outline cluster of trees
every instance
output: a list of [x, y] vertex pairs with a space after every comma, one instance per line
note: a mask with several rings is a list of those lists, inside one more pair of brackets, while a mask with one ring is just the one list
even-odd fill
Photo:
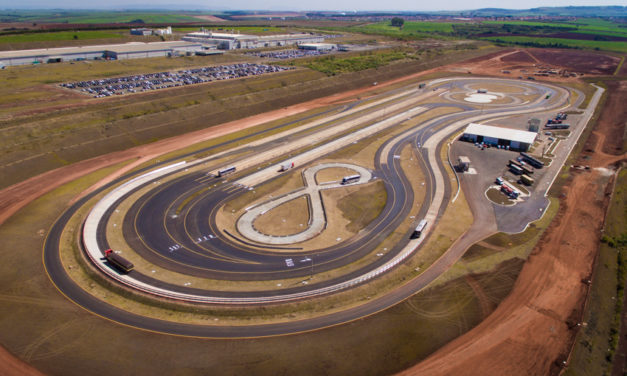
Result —
[[404, 19], [399, 17], [395, 17], [391, 19], [391, 26], [402, 28], [402, 27], [404, 24]]
[[460, 24], [452, 24], [453, 35], [463, 37], [488, 36], [491, 34], [504, 35], [502, 34], [522, 35], [537, 34], [542, 35], [563, 32], [573, 32], [573, 28], [549, 25], [545, 26], [529, 25], [501, 24], [503, 25], [491, 24]]

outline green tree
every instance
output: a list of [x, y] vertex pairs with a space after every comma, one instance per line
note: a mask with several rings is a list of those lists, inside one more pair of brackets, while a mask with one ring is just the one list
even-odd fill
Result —
[[404, 19], [399, 17], [395, 17], [391, 19], [391, 26], [393, 26], [401, 28], [404, 24]]

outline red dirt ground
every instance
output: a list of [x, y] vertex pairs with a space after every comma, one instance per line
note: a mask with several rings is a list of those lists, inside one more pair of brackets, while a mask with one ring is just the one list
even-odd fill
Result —
[[0, 374], [3, 376], [44, 376], [39, 371], [18, 359], [11, 354], [7, 351], [0, 345]]
[[207, 21], [216, 22], [226, 22], [227, 20], [211, 15], [193, 15], [194, 18], [196, 18]]
[[[563, 322], [573, 313], [570, 307], [579, 307], [583, 291], [579, 282], [581, 270], [586, 270], [588, 276], [592, 257], [596, 251], [600, 221], [594, 221], [595, 227], [573, 230], [583, 219], [603, 218], [602, 203], [576, 199], [589, 189], [594, 189], [599, 185], [597, 173], [586, 173], [576, 177], [560, 211], [560, 221], [556, 220], [522, 271], [514, 291], [484, 322], [470, 332], [454, 341], [423, 362], [405, 372], [406, 375], [423, 374], [509, 374], [536, 374], [537, 370], [548, 371], [555, 355], [560, 355], [568, 342], [569, 333]], [[485, 60], [475, 60], [423, 72], [379, 84], [376, 88], [366, 87], [307, 102], [134, 148], [91, 159], [51, 171], [6, 188], [0, 192], [0, 224], [28, 203], [55, 188], [99, 169], [135, 158], [134, 162], [95, 185], [92, 189], [114, 179], [130, 169], [160, 155], [215, 137], [259, 124], [342, 101], [356, 95], [362, 95], [372, 90], [415, 78], [439, 70], [457, 70], [472, 67], [473, 72], [499, 72], [504, 68], [502, 52], [490, 56]], [[40, 376], [39, 372], [29, 367], [0, 347], [0, 374]], [[624, 157], [609, 157], [598, 153], [585, 163], [594, 166], [606, 166], [610, 160]], [[518, 50], [509, 50], [504, 54], [514, 54]], [[588, 205], [574, 205], [577, 201]], [[529, 361], [537, 358], [538, 362]]]
[[[571, 72], [588, 75], [612, 75], [621, 60], [616, 57], [589, 51], [542, 49], [515, 49], [487, 55], [488, 59], [478, 59], [468, 60], [462, 63], [450, 65], [460, 71], [469, 71], [475, 74], [509, 77], [514, 78], [520, 76], [527, 77], [540, 70], [551, 70]], [[563, 77], [559, 75], [551, 75], [540, 79], [554, 81], [575, 80], [575, 77]], [[511, 73], [502, 73], [507, 70]]]
[[501, 57], [501, 61], [505, 62], [528, 63], [536, 63], [539, 61], [538, 60], [531, 56], [528, 52], [523, 50], [524, 51], [519, 51], [515, 53], [505, 56]]
[[627, 117], [627, 81], [606, 81], [605, 83], [610, 93], [605, 104], [605, 110], [601, 115], [597, 131], [601, 134], [605, 135], [606, 139], [603, 145], [603, 152], [614, 155], [619, 154], [623, 150], [625, 131], [625, 124]]
[[612, 75], [620, 62], [620, 58], [613, 56], [588, 51], [576, 50], [535, 49], [530, 49], [529, 52], [543, 63], [566, 68], [572, 71], [589, 74]]

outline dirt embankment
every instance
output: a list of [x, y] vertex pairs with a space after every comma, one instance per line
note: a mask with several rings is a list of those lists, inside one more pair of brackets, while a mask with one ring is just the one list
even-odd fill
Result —
[[15, 357], [6, 350], [0, 345], [0, 374], [4, 376], [43, 376], [43, 374], [34, 368], [23, 362]]
[[[575, 72], [580, 75], [612, 75], [620, 62], [620, 58], [598, 52], [573, 50], [542, 49], [532, 48], [530, 49], [513, 49], [491, 55], [487, 55], [485, 59], [478, 59], [468, 60], [456, 65], [452, 65], [476, 74], [493, 75], [515, 78], [519, 74], [525, 77], [538, 71], [548, 71], [552, 70], [559, 71]], [[541, 79], [558, 81], [575, 80], [576, 78], [571, 78], [556, 74], [551, 74]]]
[[618, 155], [624, 150], [625, 140], [625, 126], [627, 115], [627, 81], [605, 81], [609, 93], [605, 105], [605, 109], [599, 120], [599, 125], [595, 133], [604, 139], [601, 140], [603, 147], [601, 152], [613, 155]]

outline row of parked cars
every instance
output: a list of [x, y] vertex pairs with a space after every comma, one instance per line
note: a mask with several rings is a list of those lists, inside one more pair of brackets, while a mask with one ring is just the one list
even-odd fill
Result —
[[245, 54], [248, 55], [264, 58], [279, 59], [281, 60], [307, 57], [318, 56], [327, 54], [331, 51], [307, 50], [290, 50], [271, 51], [259, 52], [250, 52]]
[[292, 68], [270, 65], [247, 63], [225, 65], [181, 70], [173, 72], [162, 72], [94, 80], [80, 81], [60, 84], [63, 87], [78, 90], [98, 98], [103, 97], [175, 87], [236, 78], [253, 76], [283, 71]]

